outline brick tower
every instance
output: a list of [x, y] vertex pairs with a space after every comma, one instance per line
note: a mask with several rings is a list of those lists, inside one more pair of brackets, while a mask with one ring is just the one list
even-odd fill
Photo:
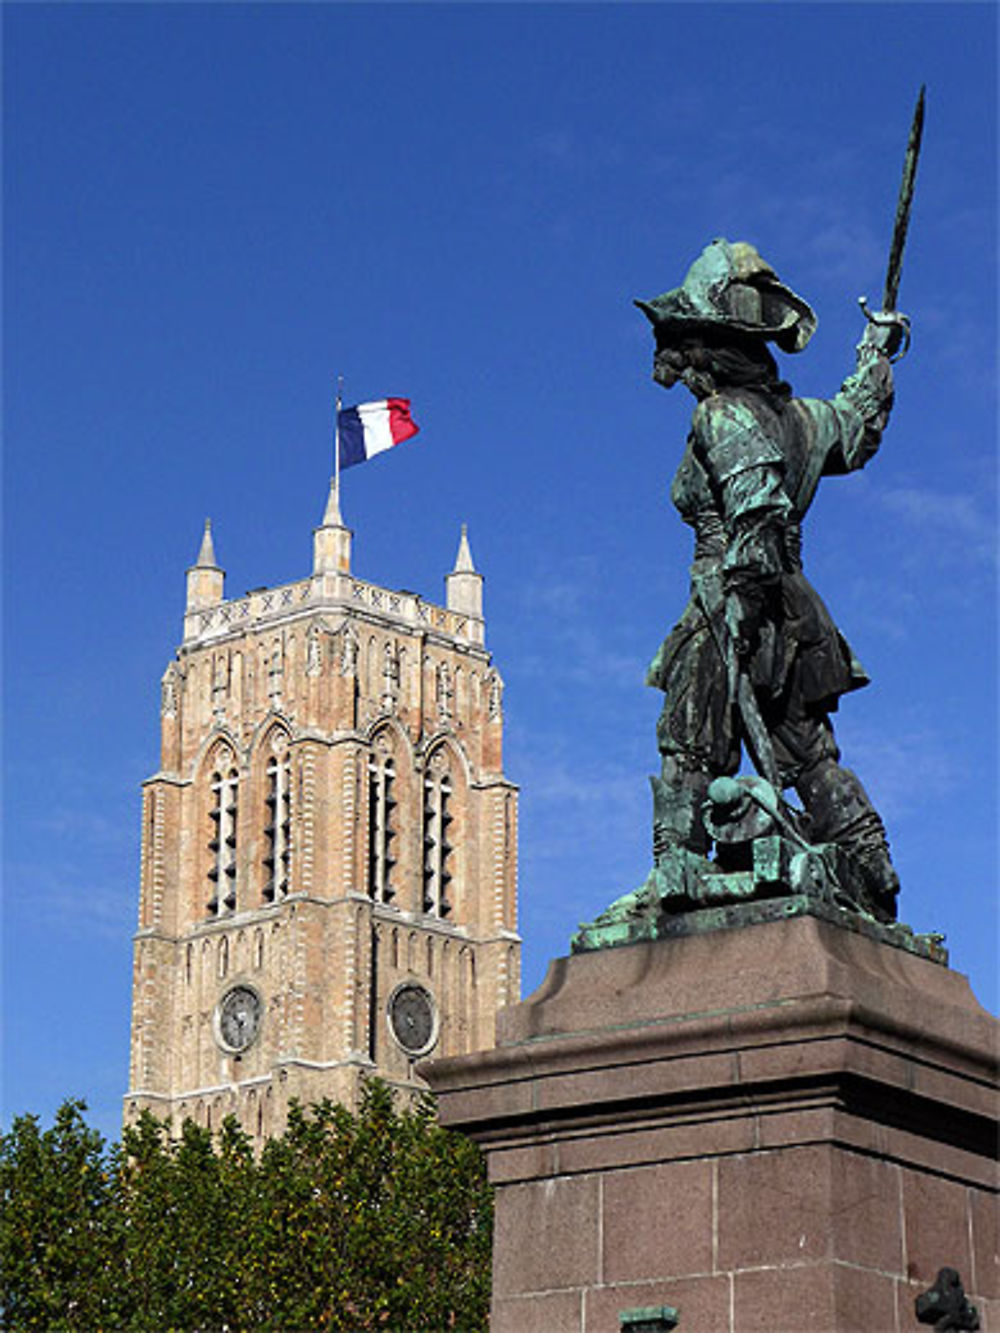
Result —
[[502, 773], [502, 683], [485, 647], [482, 590], [464, 528], [443, 607], [365, 582], [351, 573], [351, 541], [332, 486], [308, 579], [226, 601], [209, 525], [188, 577], [183, 641], [162, 680], [160, 770], [144, 784], [139, 928], [135, 938], [130, 1078], [124, 1116], [130, 1121], [144, 1107], [179, 1124], [186, 1116], [212, 1129], [233, 1112], [256, 1141], [283, 1130], [291, 1097], [307, 1104], [326, 1096], [353, 1105], [362, 1075], [374, 1073], [407, 1092], [424, 1086], [413, 1068], [426, 1053], [459, 1054], [493, 1046], [495, 1011], [519, 997], [520, 940], [516, 932], [517, 789]]

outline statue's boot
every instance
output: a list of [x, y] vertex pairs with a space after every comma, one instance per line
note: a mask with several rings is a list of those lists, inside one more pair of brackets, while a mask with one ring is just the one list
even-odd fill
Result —
[[845, 856], [850, 882], [841, 886], [861, 908], [882, 923], [896, 921], [896, 900], [899, 890], [898, 876], [892, 864], [884, 826], [857, 776], [831, 759], [823, 759], [803, 774], [796, 784], [796, 789], [810, 818], [812, 842], [835, 844]]
[[642, 885], [614, 901], [591, 923], [582, 923], [570, 944], [574, 952], [655, 936], [657, 919], [663, 912], [672, 913], [700, 905], [699, 884], [714, 870], [707, 858], [710, 841], [701, 816], [710, 780], [709, 774], [690, 770], [668, 755], [663, 762], [663, 777], [651, 777], [654, 807], [653, 828], [654, 866]]
[[711, 778], [707, 773], [682, 767], [672, 756], [666, 756], [663, 761], [662, 776], [650, 778], [653, 794], [653, 841], [654, 869], [648, 881], [667, 910], [700, 896], [694, 891], [697, 880], [712, 871], [707, 856], [711, 843], [703, 821], [703, 808]]

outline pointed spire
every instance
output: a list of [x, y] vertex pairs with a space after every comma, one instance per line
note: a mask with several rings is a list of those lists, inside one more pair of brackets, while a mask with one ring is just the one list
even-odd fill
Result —
[[336, 478], [331, 478], [329, 492], [321, 527], [344, 527], [339, 504], [339, 490]]
[[476, 573], [468, 539], [467, 524], [463, 523], [461, 527], [461, 534], [459, 546], [453, 573]]
[[197, 559], [194, 567], [215, 569], [219, 568], [214, 550], [211, 528], [211, 520], [206, 517], [204, 531]]
[[203, 609], [219, 604], [223, 600], [224, 590], [224, 572], [217, 562], [211, 531], [211, 521], [207, 518], [196, 562], [187, 572], [187, 611]]
[[349, 573], [350, 569], [352, 533], [345, 525], [340, 511], [338, 482], [335, 476], [331, 481], [325, 509], [321, 525], [314, 530], [314, 547], [313, 570], [314, 575]]
[[476, 571], [468, 540], [467, 525], [462, 523], [461, 536], [454, 568], [445, 578], [447, 607], [468, 616], [481, 620], [483, 615], [483, 576]]

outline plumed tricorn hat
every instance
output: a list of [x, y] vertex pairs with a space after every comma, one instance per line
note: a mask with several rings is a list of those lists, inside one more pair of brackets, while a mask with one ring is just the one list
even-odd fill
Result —
[[717, 239], [707, 246], [691, 266], [681, 286], [648, 301], [635, 300], [635, 305], [647, 315], [661, 341], [668, 342], [702, 330], [719, 331], [731, 330], [772, 341], [785, 352], [800, 352], [813, 336], [817, 321], [811, 306], [779, 281], [775, 272], [749, 243]]

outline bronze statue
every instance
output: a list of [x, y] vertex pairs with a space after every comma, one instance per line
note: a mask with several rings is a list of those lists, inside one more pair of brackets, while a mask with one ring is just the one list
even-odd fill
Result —
[[[571, 943], [575, 952], [668, 935], [736, 926], [810, 911], [941, 962], [947, 959], [940, 934], [917, 935], [895, 919], [899, 885], [881, 820], [857, 776], [842, 764], [831, 721], [842, 697], [869, 680], [802, 569], [802, 524], [822, 479], [863, 468], [878, 449], [893, 403], [893, 364], [909, 347], [910, 321], [897, 311], [897, 297], [923, 125], [924, 93], [920, 90], [907, 148], [881, 310], [874, 314], [860, 298], [867, 321], [853, 372], [830, 400], [796, 398], [781, 376], [769, 345], [794, 355], [806, 347], [817, 325], [813, 311], [746, 242], [713, 241], [693, 263], [681, 285], [639, 306], [656, 334], [653, 379], [667, 390], [683, 383], [697, 400], [688, 440], [671, 488], [671, 500], [695, 534], [690, 600], [650, 665], [646, 681], [665, 693], [657, 730], [662, 772], [653, 779], [653, 868], [642, 887], [618, 899], [592, 923], [582, 925]], [[757, 774], [737, 776], [744, 748]], [[791, 806], [784, 794], [793, 788], [802, 806]]]
[[841, 765], [830, 718], [843, 694], [867, 684], [867, 677], [801, 569], [801, 526], [821, 479], [862, 468], [876, 452], [894, 400], [891, 361], [903, 342], [905, 317], [880, 315], [869, 321], [857, 350], [857, 368], [832, 400], [798, 399], [781, 378], [768, 343], [792, 353], [803, 350], [816, 328], [809, 305], [783, 284], [750, 244], [716, 240], [695, 261], [681, 286], [639, 306], [651, 321], [656, 338], [653, 378], [666, 389], [683, 383], [697, 400], [690, 435], [671, 489], [672, 502], [696, 535], [690, 601], [652, 663], [646, 680], [666, 694], [657, 732], [663, 772], [654, 782], [654, 853], [676, 893], [687, 857], [703, 859], [710, 843], [702, 813], [713, 779], [736, 774], [744, 741], [760, 774], [779, 790], [795, 788], [806, 814], [797, 820], [800, 836], [809, 844], [835, 845], [841, 852], [840, 894], [881, 922], [895, 920], [898, 886], [881, 821], [856, 775]]

